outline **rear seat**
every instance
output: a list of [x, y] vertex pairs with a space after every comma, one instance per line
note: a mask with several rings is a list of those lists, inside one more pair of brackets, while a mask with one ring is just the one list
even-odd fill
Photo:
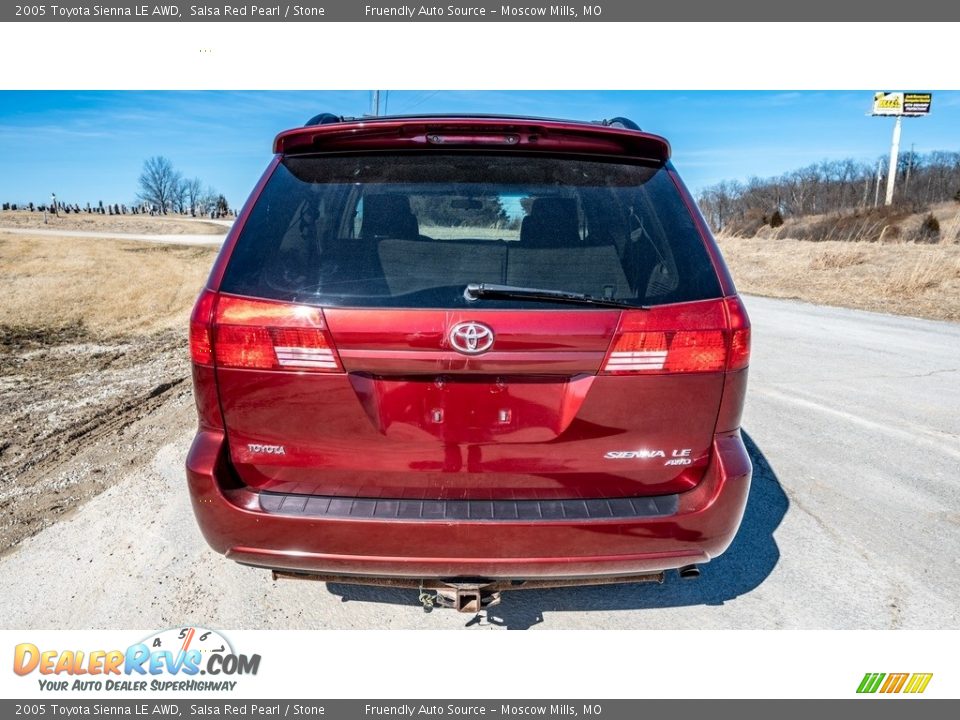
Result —
[[519, 245], [510, 247], [507, 262], [506, 283], [512, 285], [566, 290], [602, 297], [614, 297], [631, 293], [617, 250], [612, 243], [597, 244], [581, 236], [576, 199], [571, 197], [547, 196], [533, 200], [529, 215], [522, 221]]
[[[603, 297], [627, 296], [631, 291], [614, 244], [594, 244], [580, 237], [575, 199], [562, 197], [542, 197], [533, 201], [530, 214], [522, 222], [519, 242], [460, 240], [432, 240], [420, 237], [405, 224], [406, 234], [401, 234], [397, 228], [398, 219], [405, 219], [409, 212], [409, 201], [399, 196], [383, 195], [366, 198], [364, 229], [375, 224], [379, 232], [364, 234], [368, 237], [380, 237], [380, 226], [391, 226], [385, 231], [393, 234], [379, 241], [378, 253], [391, 294], [396, 296], [428, 289], [440, 285], [463, 285], [482, 282], [552, 289], [561, 289]], [[376, 207], [376, 224], [366, 217]], [[416, 218], [407, 222], [416, 228]]]
[[[505, 243], [497, 241], [418, 240], [386, 239], [379, 242], [379, 256], [391, 294], [400, 295], [443, 285], [465, 285], [472, 282], [503, 283], [507, 254]], [[444, 279], [438, 283], [438, 278]]]
[[509, 247], [505, 284], [548, 289], [560, 289], [602, 297], [624, 297], [632, 294], [618, 254], [614, 245], [589, 246], [558, 248], [526, 248], [521, 245]]
[[613, 245], [560, 248], [541, 247], [527, 248], [520, 244], [495, 241], [423, 240], [386, 239], [379, 242], [379, 257], [391, 295], [400, 295], [436, 287], [441, 277], [444, 285], [465, 285], [472, 282], [482, 282], [567, 290], [603, 297], [627, 296], [631, 292], [619, 257]]

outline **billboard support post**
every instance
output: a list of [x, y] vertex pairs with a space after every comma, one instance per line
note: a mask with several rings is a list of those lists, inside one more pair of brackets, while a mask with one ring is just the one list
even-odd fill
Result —
[[[926, 92], [876, 92], [874, 96], [872, 116], [889, 117], [893, 115], [896, 119], [893, 131], [885, 197], [885, 205], [890, 206], [893, 201], [903, 117], [920, 117], [929, 115], [932, 102], [932, 93]], [[878, 182], [877, 191], [879, 191], [879, 180], [880, 166], [878, 162]], [[913, 160], [911, 147], [911, 168]], [[906, 181], [909, 181], [909, 169]]]
[[878, 158], [877, 167], [877, 172], [875, 186], [875, 196], [873, 206], [877, 207], [879, 203], [879, 188], [882, 177], [882, 160]]
[[892, 139], [887, 180], [886, 188], [885, 205], [892, 205], [895, 183], [901, 134], [902, 116], [898, 115], [895, 122]]

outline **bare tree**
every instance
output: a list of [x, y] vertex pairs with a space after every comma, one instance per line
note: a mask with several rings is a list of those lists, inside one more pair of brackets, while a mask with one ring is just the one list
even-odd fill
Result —
[[178, 172], [177, 179], [172, 189], [171, 198], [171, 206], [174, 211], [179, 214], [185, 214], [187, 210], [188, 184]]
[[178, 198], [182, 181], [180, 173], [175, 170], [170, 160], [162, 156], [154, 156], [145, 161], [142, 172], [139, 178], [140, 191], [137, 198], [145, 203], [154, 206], [162, 213], [166, 214], [174, 205]]
[[217, 199], [219, 193], [212, 186], [208, 186], [201, 193], [198, 202], [197, 213], [204, 216], [212, 217], [215, 211]]
[[202, 182], [199, 178], [195, 177], [193, 179], [183, 182], [186, 194], [186, 200], [190, 214], [194, 216], [198, 214], [198, 207], [201, 201], [203, 193]]

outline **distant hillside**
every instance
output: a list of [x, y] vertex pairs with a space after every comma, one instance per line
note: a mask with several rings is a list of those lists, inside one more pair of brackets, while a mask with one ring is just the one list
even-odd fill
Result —
[[907, 240], [933, 242], [957, 240], [956, 214], [960, 209], [960, 152], [937, 151], [925, 154], [906, 152], [899, 157], [894, 203], [888, 207], [883, 206], [886, 181], [887, 158], [881, 157], [877, 163], [859, 163], [853, 160], [825, 161], [775, 177], [750, 179], [746, 182], [726, 181], [704, 189], [697, 200], [713, 230], [724, 235], [791, 237], [813, 240]]
[[750, 238], [786, 238], [811, 241], [886, 242], [960, 243], [960, 202], [948, 201], [921, 208], [915, 211], [911, 208], [896, 205], [869, 209], [849, 209], [834, 213], [784, 217], [771, 223], [771, 214], [764, 214], [751, 210], [725, 224], [719, 235]]

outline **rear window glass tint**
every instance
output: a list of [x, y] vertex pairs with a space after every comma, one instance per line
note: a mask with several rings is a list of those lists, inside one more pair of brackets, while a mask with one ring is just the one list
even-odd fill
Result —
[[[680, 194], [665, 170], [641, 164], [560, 158], [480, 154], [432, 154], [289, 157], [277, 167], [250, 214], [228, 264], [221, 289], [230, 293], [324, 305], [366, 307], [463, 307], [466, 284], [482, 282], [571, 291], [643, 305], [661, 304], [719, 297], [720, 288], [706, 249]], [[541, 302], [484, 299], [485, 307], [545, 307]]]

